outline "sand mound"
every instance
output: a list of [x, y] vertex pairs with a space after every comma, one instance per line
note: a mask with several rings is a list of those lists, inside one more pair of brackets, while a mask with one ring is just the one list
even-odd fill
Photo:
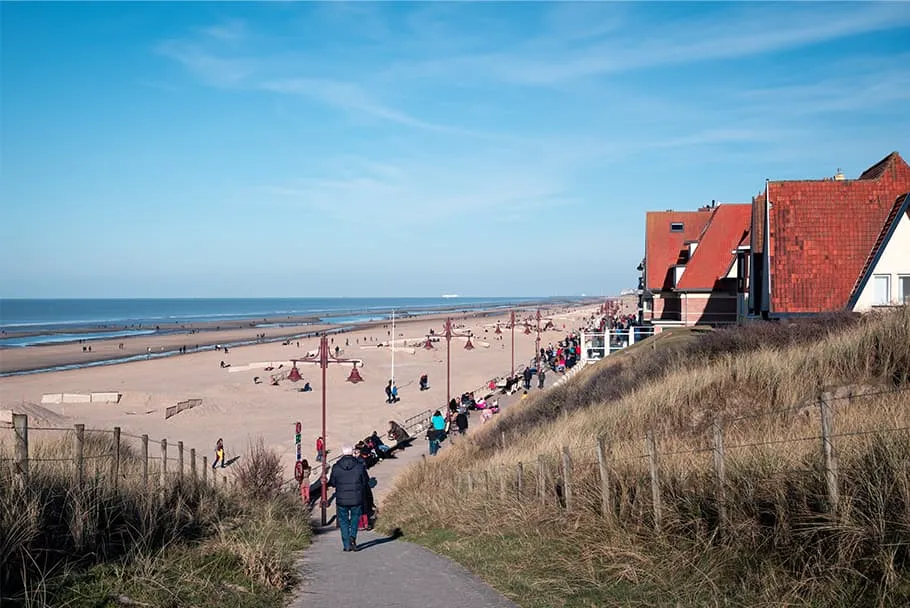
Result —
[[18, 414], [24, 414], [28, 416], [28, 425], [31, 427], [64, 427], [72, 425], [72, 419], [66, 416], [57, 413], [39, 404], [28, 402], [24, 402], [14, 405], [4, 405], [4, 409], [7, 408]]

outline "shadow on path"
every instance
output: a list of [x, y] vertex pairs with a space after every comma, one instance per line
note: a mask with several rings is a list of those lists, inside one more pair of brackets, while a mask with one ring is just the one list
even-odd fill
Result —
[[364, 550], [379, 545], [394, 541], [402, 537], [403, 534], [400, 528], [396, 528], [390, 536], [384, 537], [376, 538], [365, 543], [357, 545], [359, 550]]

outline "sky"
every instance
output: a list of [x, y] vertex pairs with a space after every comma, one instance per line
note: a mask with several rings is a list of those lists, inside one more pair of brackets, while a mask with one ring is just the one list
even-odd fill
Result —
[[644, 247], [644, 221], [647, 210], [692, 210], [711, 202], [747, 202], [763, 189], [764, 179], [825, 178], [842, 169], [850, 179], [895, 149], [910, 159], [910, 3], [337, 3], [14, 3], [4, 2], [0, 15], [0, 297], [155, 297], [482, 296], [610, 295], [635, 286]]

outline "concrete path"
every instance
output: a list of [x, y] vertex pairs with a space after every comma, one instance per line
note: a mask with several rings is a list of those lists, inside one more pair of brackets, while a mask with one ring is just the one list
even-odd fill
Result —
[[359, 532], [358, 537], [359, 552], [343, 552], [339, 531], [332, 525], [317, 530], [311, 547], [306, 551], [303, 567], [304, 582], [301, 594], [289, 605], [294, 608], [377, 606], [387, 608], [518, 608], [516, 604], [508, 600], [461, 566], [422, 547], [398, 538], [383, 536], [373, 532]]

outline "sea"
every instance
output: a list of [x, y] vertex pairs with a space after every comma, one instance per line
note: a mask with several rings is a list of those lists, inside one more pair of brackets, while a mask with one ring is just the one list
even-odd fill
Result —
[[448, 295], [443, 297], [373, 298], [257, 298], [251, 299], [209, 298], [139, 299], [0, 299], [0, 349], [69, 342], [80, 340], [87, 341], [185, 331], [180, 327], [190, 324], [235, 321], [246, 321], [262, 328], [282, 326], [282, 319], [307, 317], [315, 324], [327, 323], [345, 325], [389, 319], [393, 311], [398, 317], [450, 312], [493, 310], [537, 304], [571, 301], [571, 298], [532, 298], [463, 297]]

